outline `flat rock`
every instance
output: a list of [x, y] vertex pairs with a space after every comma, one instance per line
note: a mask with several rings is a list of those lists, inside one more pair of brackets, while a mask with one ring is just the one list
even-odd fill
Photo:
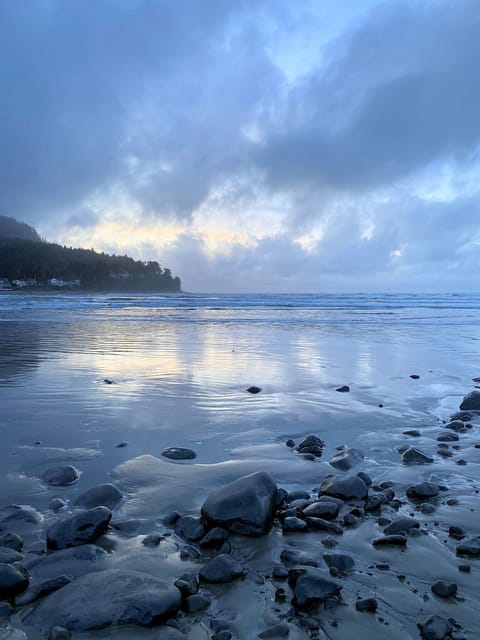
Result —
[[319, 573], [311, 571], [300, 576], [296, 582], [292, 601], [295, 608], [299, 609], [304, 608], [323, 602], [328, 598], [332, 597], [336, 597], [340, 594], [342, 587], [335, 583], [326, 579]]
[[350, 499], [362, 500], [366, 499], [368, 494], [368, 488], [364, 481], [356, 475], [344, 477], [330, 475], [325, 478], [322, 483], [319, 490], [319, 496], [323, 495], [327, 495], [339, 498], [343, 500], [352, 500]]
[[453, 596], [457, 593], [457, 584], [448, 582], [441, 580], [437, 580], [431, 587], [432, 592], [436, 595], [443, 598], [447, 598]]
[[322, 531], [333, 534], [341, 535], [343, 534], [343, 530], [340, 525], [330, 521], [325, 520], [321, 518], [315, 517], [307, 517], [305, 521], [309, 529], [312, 529], [318, 531]]
[[415, 499], [421, 499], [430, 498], [434, 497], [438, 495], [440, 490], [438, 484], [430, 482], [423, 482], [414, 485], [410, 485], [406, 490], [406, 494], [408, 498]]
[[330, 461], [329, 464], [335, 468], [342, 471], [348, 471], [364, 459], [364, 453], [360, 449], [352, 448], [345, 448], [334, 456]]
[[342, 393], [346, 393], [350, 391], [350, 389], [348, 385], [343, 385], [337, 388], [336, 387], [336, 391]]
[[334, 502], [321, 501], [317, 501], [307, 506], [303, 511], [303, 515], [307, 517], [319, 517], [327, 520], [331, 520], [336, 518], [339, 512], [339, 506]]
[[15, 606], [23, 606], [49, 594], [69, 584], [74, 578], [70, 575], [61, 575], [54, 578], [51, 578], [35, 584], [31, 585], [28, 589], [15, 599]]
[[197, 455], [196, 452], [191, 449], [187, 448], [175, 447], [171, 447], [164, 450], [161, 454], [164, 457], [174, 460], [190, 460], [196, 458]]
[[476, 537], [472, 537], [462, 541], [457, 547], [456, 552], [457, 556], [462, 556], [469, 557], [480, 558], [480, 536]]
[[433, 459], [429, 456], [419, 449], [414, 447], [408, 447], [401, 455], [402, 462], [407, 465], [417, 465], [422, 464], [433, 463]]
[[0, 599], [12, 599], [27, 589], [29, 584], [28, 572], [19, 565], [15, 566], [3, 563], [0, 566]]
[[419, 437], [421, 436], [421, 432], [417, 430], [413, 429], [409, 429], [402, 432], [405, 435], [412, 437]]
[[272, 477], [267, 472], [257, 472], [243, 477], [210, 494], [200, 510], [204, 520], [210, 527], [219, 526], [237, 534], [252, 536], [260, 536], [266, 534], [272, 526], [277, 502], [277, 487]]
[[121, 501], [123, 495], [119, 488], [112, 483], [106, 483], [91, 488], [82, 493], [74, 502], [75, 506], [90, 509], [101, 506], [106, 507], [111, 510]]
[[405, 536], [397, 534], [391, 534], [393, 535], [388, 535], [376, 538], [372, 542], [373, 546], [377, 547], [392, 546], [398, 546], [402, 547], [406, 546], [407, 542], [407, 538]]
[[420, 524], [418, 520], [410, 517], [402, 517], [397, 519], [392, 522], [387, 526], [383, 530], [385, 535], [394, 535], [402, 533], [406, 533], [412, 528], [419, 528]]
[[480, 411], [480, 391], [476, 390], [473, 390], [464, 397], [462, 402], [459, 408], [463, 411]]
[[80, 471], [73, 466], [70, 465], [66, 466], [59, 466], [53, 467], [45, 471], [41, 477], [44, 482], [50, 486], [68, 486], [76, 483], [81, 475]]
[[419, 629], [422, 640], [450, 640], [453, 629], [452, 624], [446, 619], [436, 615], [431, 615], [417, 625]]
[[55, 550], [59, 550], [77, 546], [93, 542], [108, 529], [112, 514], [106, 507], [100, 506], [74, 515], [57, 522], [50, 527], [47, 532], [47, 548]]
[[459, 440], [459, 438], [458, 434], [450, 431], [446, 431], [439, 434], [436, 439], [439, 442], [454, 442]]
[[107, 559], [108, 555], [105, 550], [95, 545], [89, 544], [78, 546], [42, 556], [31, 561], [26, 565], [28, 569], [33, 575], [44, 578], [54, 577], [63, 574], [69, 574], [77, 577], [103, 568], [103, 562]]
[[178, 612], [181, 601], [180, 591], [174, 586], [167, 585], [156, 577], [135, 571], [125, 571], [117, 569], [110, 569], [80, 577], [61, 589], [43, 599], [25, 619], [26, 623], [45, 631], [56, 625], [62, 626], [70, 630], [82, 630], [99, 629], [110, 626], [129, 624], [135, 624], [141, 626], [153, 626], [173, 616]]
[[235, 580], [241, 577], [244, 573], [240, 564], [230, 556], [225, 554], [219, 554], [207, 563], [199, 572], [199, 577], [202, 582], [211, 583], [227, 583]]

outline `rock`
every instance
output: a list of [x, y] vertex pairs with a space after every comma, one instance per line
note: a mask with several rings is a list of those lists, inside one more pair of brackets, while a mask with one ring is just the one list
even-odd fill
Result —
[[438, 495], [440, 490], [439, 485], [435, 483], [429, 482], [423, 482], [418, 484], [407, 487], [406, 492], [407, 497], [411, 499], [422, 499], [434, 497]]
[[109, 510], [114, 509], [124, 496], [117, 486], [111, 483], [106, 483], [91, 488], [80, 495], [74, 502], [75, 506], [90, 509], [101, 506], [107, 507]]
[[336, 518], [339, 512], [339, 507], [336, 503], [332, 502], [322, 501], [318, 501], [311, 504], [304, 509], [303, 510], [303, 514], [306, 518], [307, 516], [314, 517], [318, 517], [322, 518], [326, 520], [331, 520]]
[[462, 540], [465, 536], [466, 535], [464, 531], [460, 527], [454, 526], [450, 526], [449, 529], [448, 536], [458, 540]]
[[185, 601], [185, 610], [189, 613], [196, 613], [204, 610], [208, 608], [211, 604], [211, 600], [208, 596], [201, 594], [193, 594], [195, 595], [188, 596]]
[[349, 386], [345, 385], [343, 385], [337, 388], [336, 389], [337, 392], [344, 393], [349, 392], [350, 390]]
[[453, 629], [452, 625], [448, 620], [436, 615], [431, 615], [423, 621], [417, 624], [422, 640], [450, 640]]
[[128, 446], [128, 442], [126, 441], [122, 441], [116, 445], [116, 448], [124, 448], [124, 447]]
[[292, 448], [295, 446], [295, 441], [291, 438], [287, 440], [285, 444], [286, 444], [287, 447]]
[[441, 580], [434, 583], [431, 587], [432, 592], [436, 595], [443, 598], [447, 598], [453, 596], [457, 593], [457, 586], [455, 583], [451, 583]]
[[411, 374], [410, 377], [411, 379], [415, 379], [416, 380], [420, 378], [421, 377], [417, 374]]
[[71, 632], [64, 627], [58, 626], [54, 626], [50, 631], [48, 638], [48, 640], [70, 640], [71, 636]]
[[463, 541], [460, 545], [457, 546], [456, 552], [457, 556], [471, 557], [480, 558], [480, 536], [476, 537], [473, 537]]
[[421, 436], [421, 432], [417, 430], [412, 429], [410, 430], [403, 431], [403, 434], [412, 437], [419, 437]]
[[428, 514], [432, 514], [436, 511], [436, 507], [433, 505], [429, 503], [424, 503], [420, 504], [419, 509], [422, 513]]
[[[5, 601], [1, 602], [0, 603], [0, 623], [1, 623], [7, 620], [12, 614], [14, 610], [11, 604]], [[0, 633], [0, 638], [2, 637], [1, 634], [1, 630]]]
[[330, 569], [335, 569], [337, 575], [341, 576], [345, 576], [353, 572], [355, 564], [353, 559], [349, 556], [344, 554], [334, 554], [324, 553], [323, 557], [326, 563]]
[[476, 390], [473, 390], [465, 396], [459, 408], [463, 411], [480, 411], [480, 391]]
[[390, 546], [399, 546], [404, 547], [407, 543], [407, 538], [402, 535], [386, 535], [386, 536], [375, 538], [372, 542], [373, 546], [377, 547]]
[[262, 389], [256, 386], [252, 386], [246, 389], [247, 392], [253, 394], [257, 394], [262, 391]]
[[80, 471], [73, 466], [69, 465], [70, 466], [59, 466], [48, 469], [42, 476], [43, 481], [50, 486], [66, 486], [74, 484], [77, 482], [81, 475]]
[[229, 537], [229, 532], [224, 529], [220, 527], [214, 527], [203, 536], [199, 542], [200, 546], [205, 547], [213, 548], [220, 547]]
[[112, 514], [106, 507], [100, 506], [85, 511], [59, 521], [52, 525], [47, 532], [47, 548], [55, 550], [60, 550], [93, 542], [108, 529]]
[[55, 512], [59, 511], [67, 506], [67, 503], [63, 500], [59, 498], [55, 498], [51, 500], [50, 505], [50, 509]]
[[228, 630], [222, 630], [217, 632], [212, 635], [211, 640], [232, 640], [233, 637], [231, 632]]
[[304, 500], [309, 501], [310, 499], [310, 494], [308, 491], [302, 490], [293, 490], [295, 491], [288, 492], [286, 498], [286, 502], [289, 504], [298, 500]]
[[445, 428], [455, 432], [460, 433], [467, 431], [469, 427], [468, 428], [468, 424], [461, 420], [453, 420], [445, 425]]
[[306, 517], [306, 523], [308, 528], [319, 531], [324, 531], [330, 533], [341, 535], [343, 534], [343, 530], [339, 525], [321, 518], [313, 517]]
[[319, 495], [327, 495], [339, 498], [343, 500], [351, 500], [349, 499], [363, 500], [367, 498], [368, 492], [368, 488], [364, 481], [357, 476], [351, 476], [343, 477], [331, 475], [324, 478], [319, 490]]
[[329, 464], [338, 470], [347, 471], [349, 470], [364, 459], [364, 453], [360, 449], [352, 448], [345, 448], [337, 454], [330, 460]]
[[408, 533], [409, 529], [414, 528], [418, 529], [420, 525], [419, 521], [413, 518], [407, 517], [402, 517], [395, 520], [388, 525], [384, 529], [384, 535], [394, 535], [402, 533]]
[[440, 442], [452, 442], [457, 441], [459, 440], [459, 436], [455, 433], [448, 431], [449, 432], [444, 432], [439, 434], [437, 437], [437, 441]]
[[348, 527], [353, 528], [359, 525], [360, 523], [360, 519], [356, 516], [351, 513], [349, 513], [344, 516], [343, 520], [343, 524]]
[[29, 584], [29, 580], [27, 571], [19, 565], [14, 566], [14, 565], [1, 563], [0, 566], [0, 599], [4, 599], [11, 600], [27, 589]]
[[425, 464], [429, 463], [433, 463], [433, 459], [426, 454], [420, 450], [414, 447], [409, 447], [402, 453], [401, 458], [403, 463], [407, 465]]
[[21, 561], [23, 557], [23, 555], [14, 549], [7, 547], [0, 547], [0, 564], [9, 564]]
[[232, 558], [232, 557], [225, 554], [221, 554], [216, 556], [205, 565], [199, 572], [199, 577], [202, 582], [211, 583], [227, 583], [235, 580], [239, 578], [243, 575], [243, 570], [239, 563]]
[[196, 458], [196, 452], [191, 449], [187, 448], [171, 447], [164, 450], [161, 454], [164, 457], [174, 460], [190, 460]]
[[20, 630], [8, 625], [0, 629], [0, 640], [28, 640], [26, 634]]
[[293, 532], [297, 532], [306, 531], [308, 527], [307, 528], [307, 523], [303, 520], [299, 518], [295, 517], [288, 517], [283, 520], [282, 527], [283, 533]]
[[201, 509], [201, 513], [204, 520], [209, 526], [219, 526], [235, 533], [243, 535], [258, 536], [266, 534], [271, 529], [277, 503], [277, 487], [272, 477], [267, 472], [257, 472], [243, 477], [212, 493], [204, 503]]
[[110, 379], [106, 378], [103, 380], [104, 384], [110, 385], [114, 384], [114, 381]]
[[325, 446], [325, 443], [318, 437], [314, 435], [309, 435], [298, 445], [297, 449], [298, 453], [302, 454], [310, 454], [316, 457], [321, 457]]
[[18, 535], [14, 533], [7, 532], [0, 535], [0, 546], [12, 549], [20, 553], [24, 547], [22, 538]]
[[372, 485], [372, 480], [368, 474], [363, 471], [361, 471], [356, 474], [356, 475], [364, 481], [368, 488], [369, 487]]
[[310, 570], [297, 577], [292, 571], [289, 574], [289, 583], [291, 583], [290, 575], [292, 575], [294, 584], [293, 590], [294, 590], [292, 602], [295, 608], [300, 609], [305, 608], [318, 603], [323, 602], [329, 598], [336, 597], [340, 594], [342, 587], [331, 581], [325, 579], [320, 572], [316, 572]]
[[162, 523], [167, 526], [173, 526], [176, 522], [181, 516], [179, 515], [181, 514], [176, 511], [171, 511], [164, 516], [162, 520]]
[[168, 586], [156, 577], [135, 571], [125, 571], [117, 569], [109, 569], [80, 577], [61, 589], [48, 596], [39, 603], [33, 611], [26, 616], [26, 623], [45, 631], [52, 626], [60, 625], [70, 630], [88, 630], [126, 624], [134, 624], [142, 626], [153, 626], [177, 614], [181, 601], [180, 591], [174, 586]]
[[77, 577], [102, 568], [102, 563], [106, 560], [108, 555], [106, 551], [95, 545], [87, 544], [78, 547], [70, 548], [45, 555], [32, 561], [27, 564], [27, 568], [33, 575], [45, 578], [51, 577], [55, 577], [61, 574], [69, 574]]
[[48, 579], [39, 583], [35, 584], [15, 599], [15, 606], [23, 606], [32, 602], [33, 602], [41, 597], [48, 595], [70, 583], [74, 578], [70, 575], [61, 575], [54, 578]]
[[460, 564], [458, 567], [459, 572], [470, 573], [471, 569], [471, 566], [467, 564]]
[[271, 638], [275, 639], [279, 638], [288, 637], [290, 629], [288, 624], [284, 622], [285, 623], [280, 623], [263, 631], [258, 634], [258, 638], [265, 639]]
[[283, 580], [287, 579], [288, 575], [288, 570], [284, 567], [281, 565], [277, 565], [273, 568], [272, 575], [273, 579], [278, 580]]
[[190, 542], [194, 542], [199, 540], [206, 534], [206, 530], [201, 518], [188, 515], [186, 516], [182, 516], [175, 522], [175, 532], [177, 535]]
[[3, 511], [7, 511], [7, 515], [2, 518], [0, 522], [0, 530], [7, 528], [11, 529], [19, 527], [22, 528], [26, 525], [39, 525], [42, 521], [42, 515], [34, 509], [27, 507], [21, 507], [17, 505], [8, 505]]
[[198, 592], [199, 584], [198, 580], [195, 574], [191, 573], [185, 573], [180, 576], [175, 582], [175, 586], [179, 589], [181, 593], [184, 598], [194, 595]]
[[368, 598], [360, 599], [355, 602], [355, 606], [356, 610], [360, 612], [364, 612], [375, 613], [377, 610], [378, 605], [375, 598], [371, 597], [372, 598]]
[[142, 539], [142, 544], [147, 547], [154, 547], [159, 545], [160, 543], [164, 538], [159, 534], [149, 534]]

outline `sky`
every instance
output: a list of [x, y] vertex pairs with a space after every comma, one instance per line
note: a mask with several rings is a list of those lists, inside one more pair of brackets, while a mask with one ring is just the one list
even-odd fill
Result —
[[47, 240], [159, 262], [181, 278], [185, 292], [406, 292], [477, 291], [480, 259], [480, 4], [477, 0], [81, 0], [0, 0], [0, 213], [32, 224]]

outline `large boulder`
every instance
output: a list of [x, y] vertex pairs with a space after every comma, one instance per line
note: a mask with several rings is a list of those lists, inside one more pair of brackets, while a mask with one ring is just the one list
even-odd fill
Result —
[[326, 495], [331, 496], [345, 500], [363, 500], [367, 498], [368, 492], [368, 488], [364, 481], [356, 475], [343, 477], [339, 476], [329, 475], [323, 481], [319, 490], [319, 496]]
[[460, 410], [473, 411], [480, 411], [480, 390], [473, 390], [465, 396], [460, 406]]
[[212, 493], [204, 503], [201, 509], [201, 514], [207, 526], [219, 526], [238, 534], [252, 536], [260, 536], [266, 534], [272, 526], [277, 502], [277, 487], [272, 477], [267, 472], [257, 472], [243, 477]]
[[90, 543], [94, 541], [107, 530], [112, 514], [106, 507], [100, 506], [82, 512], [70, 517], [61, 520], [52, 525], [47, 532], [47, 548], [54, 550], [59, 550]]
[[122, 499], [123, 495], [119, 488], [112, 483], [106, 483], [91, 488], [82, 493], [75, 501], [75, 506], [91, 509], [100, 506], [104, 506], [112, 510], [120, 501]]
[[175, 615], [179, 609], [181, 602], [181, 592], [174, 586], [168, 586], [158, 578], [136, 571], [124, 571], [116, 569], [110, 569], [81, 577], [48, 596], [39, 603], [33, 612], [26, 617], [25, 623], [36, 627], [45, 632], [55, 625], [60, 625], [71, 630], [82, 630], [99, 629], [109, 626], [132, 624], [143, 626], [152, 626]]

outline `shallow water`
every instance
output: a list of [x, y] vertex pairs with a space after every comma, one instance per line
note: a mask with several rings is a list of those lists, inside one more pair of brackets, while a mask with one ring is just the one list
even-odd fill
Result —
[[[139, 542], [140, 535], [161, 528], [160, 519], [170, 508], [195, 514], [211, 489], [259, 468], [270, 471], [281, 487], [313, 489], [331, 469], [327, 462], [339, 445], [360, 446], [366, 454], [362, 468], [378, 482], [389, 478], [400, 486], [437, 474], [462, 501], [456, 511], [441, 505], [431, 520], [442, 520], [438, 540], [461, 517], [465, 529], [479, 533], [472, 491], [479, 486], [479, 450], [472, 447], [479, 432], [463, 435], [461, 456], [469, 463], [463, 468], [437, 457], [434, 464], [421, 469], [401, 467], [396, 447], [408, 441], [402, 430], [417, 427], [423, 436], [412, 443], [432, 453], [440, 421], [456, 410], [463, 395], [473, 388], [472, 378], [480, 374], [480, 296], [449, 295], [261, 296], [210, 296], [190, 295], [154, 296], [15, 294], [0, 294], [0, 403], [1, 465], [0, 504], [29, 504], [45, 514], [45, 527], [53, 516], [47, 506], [54, 495], [71, 499], [89, 487], [114, 479], [128, 495], [116, 518], [139, 518], [142, 524], [138, 536], [111, 536], [117, 549], [108, 562], [172, 577], [190, 567], [174, 553], [152, 557]], [[468, 625], [475, 575], [458, 574], [452, 552], [439, 547], [433, 534], [418, 542], [425, 560], [421, 577], [404, 553], [388, 551], [400, 570], [426, 586], [440, 564], [443, 577], [453, 574], [468, 596], [463, 606]], [[389, 603], [389, 638], [415, 638], [415, 616], [420, 606], [412, 592], [401, 588], [393, 572], [381, 582]], [[257, 626], [237, 621], [240, 637], [255, 637], [272, 598], [266, 586], [262, 603], [248, 582], [228, 588], [221, 605], [231, 608], [239, 597]], [[354, 553], [364, 570], [343, 588], [350, 595], [372, 588], [366, 569], [377, 555], [367, 541], [367, 530], [358, 536], [354, 530], [343, 536], [342, 549]], [[274, 531], [265, 542], [249, 542], [242, 547], [246, 564], [257, 571], [271, 567], [285, 541]], [[62, 461], [76, 465], [83, 473], [75, 487], [48, 489], [38, 478], [46, 468]], [[313, 432], [327, 442], [322, 463], [302, 460], [284, 445], [286, 438], [298, 439]], [[192, 463], [175, 463], [161, 458], [161, 452], [168, 446], [191, 446], [198, 454]], [[341, 614], [344, 633], [356, 624], [355, 612], [345, 607]], [[366, 632], [374, 639], [387, 631], [363, 617]], [[299, 534], [298, 544], [313, 553], [321, 551]], [[125, 637], [154, 637], [154, 632], [122, 631]], [[191, 638], [207, 638], [201, 623], [191, 629]], [[122, 637], [105, 631], [77, 637]], [[254, 397], [245, 390], [255, 384], [263, 391]], [[337, 393], [336, 387], [349, 384], [351, 393]], [[342, 637], [332, 626], [329, 638]], [[290, 637], [305, 637], [300, 631], [291, 631]], [[392, 610], [391, 600], [398, 600], [398, 612]]]

